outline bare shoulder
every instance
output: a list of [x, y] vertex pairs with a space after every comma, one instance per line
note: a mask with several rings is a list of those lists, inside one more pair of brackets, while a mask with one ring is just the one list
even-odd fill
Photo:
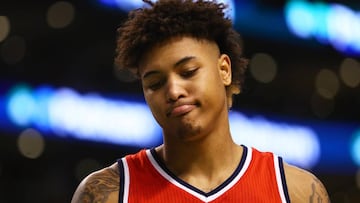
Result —
[[77, 188], [73, 196], [71, 203], [94, 203], [92, 202], [101, 203], [115, 203], [118, 201], [119, 181], [119, 173], [117, 167], [117, 163], [100, 170], [92, 173], [82, 180], [82, 181]]
[[284, 164], [284, 168], [290, 199], [292, 203], [301, 203], [305, 202], [314, 203], [331, 203], [326, 189], [320, 180], [316, 176], [309, 172], [300, 168], [288, 164]]

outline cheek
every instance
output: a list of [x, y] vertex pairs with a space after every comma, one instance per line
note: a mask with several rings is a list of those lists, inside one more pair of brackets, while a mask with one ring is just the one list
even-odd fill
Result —
[[218, 91], [222, 91], [224, 88], [224, 84], [219, 75], [220, 74], [214, 73], [206, 75], [202, 81], [201, 87], [202, 91], [204, 91], [208, 93], [214, 94], [217, 93], [221, 93]]
[[152, 113], [156, 120], [157, 120], [161, 119], [161, 115], [163, 114], [164, 109], [163, 109], [165, 105], [162, 105], [161, 98], [160, 96], [152, 95], [150, 96], [145, 94], [144, 96], [147, 103]]
[[144, 94], [144, 97], [148, 105], [151, 110], [152, 111], [156, 109], [157, 107], [157, 105], [159, 105], [157, 100], [158, 98], [156, 96], [152, 95]]
[[204, 96], [203, 102], [212, 105], [214, 105], [222, 103], [226, 97], [226, 89], [223, 83], [220, 79], [219, 77], [215, 77], [213, 76], [212, 78], [208, 78], [208, 80], [206, 80], [206, 84], [201, 85], [201, 88], [198, 90], [202, 92], [203, 98]]

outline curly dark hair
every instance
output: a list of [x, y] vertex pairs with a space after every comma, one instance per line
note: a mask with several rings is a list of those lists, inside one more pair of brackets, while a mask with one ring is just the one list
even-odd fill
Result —
[[231, 85], [227, 86], [227, 93], [230, 108], [232, 104], [232, 96], [239, 93], [243, 84], [245, 71], [248, 63], [246, 59], [242, 57], [242, 41], [240, 35], [232, 27], [232, 21], [224, 15], [224, 10], [228, 7], [224, 4], [211, 1], [201, 0], [196, 1], [190, 0], [159, 0], [154, 3], [149, 0], [142, 0], [150, 5], [150, 7], [141, 8], [130, 12], [127, 21], [124, 22], [122, 26], [117, 29], [118, 34], [115, 61], [115, 67], [119, 70], [127, 69], [136, 74], [139, 63], [146, 52], [155, 45], [171, 38], [181, 36], [187, 36], [202, 40], [204, 39], [215, 42], [218, 46], [221, 54], [227, 54], [230, 58], [232, 66], [232, 81]]

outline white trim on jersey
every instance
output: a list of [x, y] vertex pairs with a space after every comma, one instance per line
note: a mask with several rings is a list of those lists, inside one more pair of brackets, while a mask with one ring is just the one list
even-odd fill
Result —
[[124, 173], [124, 184], [123, 186], [124, 188], [123, 203], [128, 203], [129, 193], [130, 177], [128, 165], [125, 157], [121, 159], [122, 163], [123, 163]]
[[245, 161], [243, 166], [239, 172], [234, 179], [230, 181], [227, 185], [217, 192], [216, 193], [209, 196], [206, 196], [195, 191], [178, 182], [178, 181], [173, 178], [165, 171], [160, 166], [152, 155], [150, 150], [146, 150], [146, 153], [149, 159], [153, 166], [159, 173], [161, 175], [171, 183], [181, 189], [194, 196], [204, 202], [209, 202], [214, 200], [219, 197], [235, 185], [243, 175], [245, 173], [249, 166], [252, 159], [252, 149], [248, 148], [247, 152], [247, 156], [245, 157]]
[[285, 196], [285, 191], [283, 187], [283, 183], [281, 174], [280, 169], [279, 161], [279, 157], [275, 155], [273, 155], [274, 160], [274, 164], [275, 172], [277, 183], [278, 188], [280, 197], [282, 202], [285, 203], [287, 203]]

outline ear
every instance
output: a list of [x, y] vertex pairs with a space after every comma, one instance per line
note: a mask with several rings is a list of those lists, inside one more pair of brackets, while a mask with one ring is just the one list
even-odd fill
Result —
[[220, 74], [220, 76], [225, 86], [229, 86], [230, 85], [232, 80], [231, 67], [231, 61], [229, 56], [225, 54], [222, 54], [219, 58], [219, 63], [218, 63]]

